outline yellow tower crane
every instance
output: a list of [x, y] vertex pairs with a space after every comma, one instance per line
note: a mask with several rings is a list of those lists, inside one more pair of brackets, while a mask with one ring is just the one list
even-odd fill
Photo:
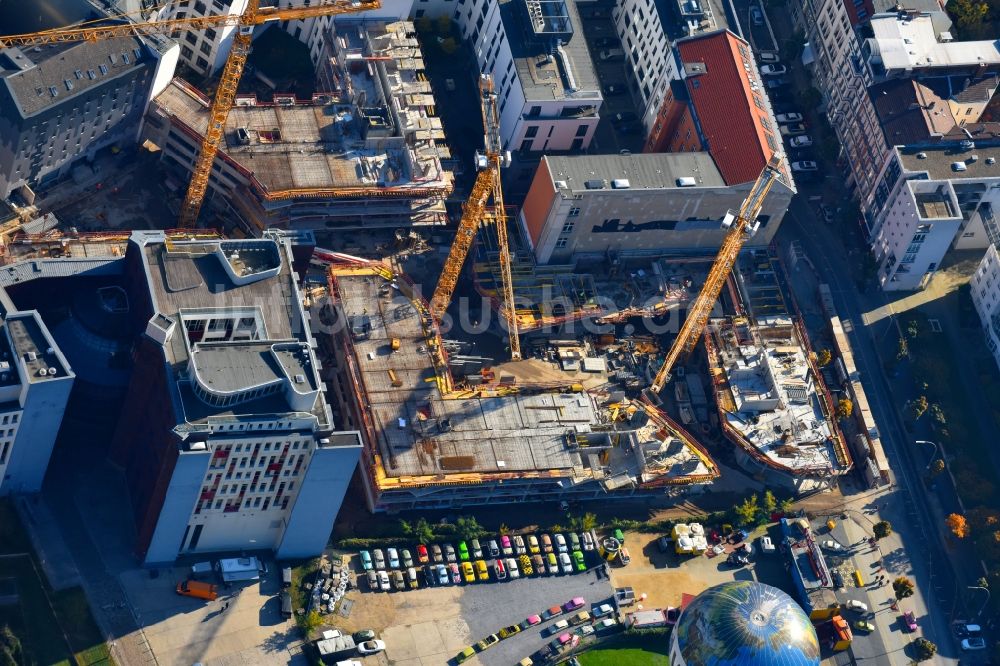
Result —
[[695, 347], [699, 337], [706, 325], [711, 312], [747, 238], [755, 234], [759, 227], [758, 216], [764, 201], [775, 180], [781, 175], [779, 169], [783, 158], [781, 154], [774, 153], [758, 177], [737, 213], [728, 213], [723, 220], [723, 226], [728, 232], [710, 270], [704, 286], [689, 308], [684, 322], [650, 388], [653, 393], [659, 393], [670, 378], [671, 371], [679, 358], [688, 355]]
[[95, 41], [138, 34], [168, 34], [181, 29], [205, 29], [230, 26], [237, 28], [216, 94], [209, 109], [210, 117], [180, 214], [179, 226], [183, 228], [195, 227], [207, 189], [212, 166], [225, 130], [226, 120], [235, 100], [238, 86], [250, 51], [253, 28], [271, 22], [293, 20], [378, 9], [382, 0], [305, 0], [306, 6], [294, 7], [260, 6], [262, 0], [250, 0], [241, 15], [216, 15], [148, 21], [133, 21], [131, 15], [125, 14], [84, 22], [71, 26], [18, 35], [0, 36], [0, 48], [83, 41]]
[[[502, 314], [507, 324], [512, 359], [519, 360], [521, 356], [512, 282], [510, 253], [499, 170], [510, 165], [510, 153], [502, 149], [499, 116], [493, 79], [488, 75], [482, 75], [480, 81], [481, 106], [485, 132], [484, 152], [476, 154], [477, 179], [465, 204], [457, 232], [430, 303], [430, 310], [433, 317], [440, 323], [450, 303], [465, 261], [480, 226], [485, 222], [493, 222], [497, 231], [501, 274]], [[492, 207], [488, 206], [492, 198]]]

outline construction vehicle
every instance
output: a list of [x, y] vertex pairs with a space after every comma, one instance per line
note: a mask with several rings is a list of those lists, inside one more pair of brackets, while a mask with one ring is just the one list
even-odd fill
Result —
[[0, 49], [11, 47], [29, 47], [47, 44], [98, 40], [147, 34], [170, 34], [183, 29], [205, 30], [231, 26], [236, 28], [227, 60], [223, 68], [217, 91], [210, 107], [210, 117], [179, 217], [179, 225], [183, 228], [195, 227], [205, 197], [212, 168], [250, 51], [254, 27], [277, 21], [301, 20], [321, 16], [378, 9], [382, 0], [314, 0], [301, 7], [277, 7], [277, 0], [270, 0], [275, 5], [260, 7], [261, 0], [250, 0], [241, 15], [227, 14], [148, 21], [133, 21], [131, 14], [121, 14], [102, 19], [86, 21], [72, 26], [16, 35], [0, 36]]
[[721, 225], [728, 231], [710, 270], [704, 286], [689, 308], [685, 321], [671, 347], [649, 390], [654, 395], [659, 393], [671, 377], [671, 372], [678, 359], [691, 353], [706, 325], [711, 312], [736, 262], [739, 253], [745, 241], [754, 235], [759, 228], [758, 216], [766, 196], [777, 178], [782, 174], [779, 170], [783, 157], [780, 153], [774, 153], [756, 180], [737, 213], [727, 213]]
[[441, 321], [450, 303], [465, 261], [478, 231], [484, 222], [493, 222], [497, 232], [501, 279], [502, 303], [501, 312], [507, 324], [512, 360], [522, 359], [518, 333], [518, 325], [514, 300], [510, 253], [499, 170], [510, 165], [510, 152], [503, 150], [500, 135], [500, 123], [493, 78], [487, 74], [480, 77], [480, 98], [485, 132], [484, 151], [476, 153], [477, 178], [465, 204], [457, 232], [430, 304], [430, 312], [437, 322]]

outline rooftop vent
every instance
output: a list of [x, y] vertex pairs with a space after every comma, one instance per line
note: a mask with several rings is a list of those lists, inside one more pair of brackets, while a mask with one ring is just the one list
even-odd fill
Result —
[[556, 180], [558, 181], [554, 181], [554, 184], [557, 189], [568, 189], [568, 183], [564, 180]]
[[584, 182], [586, 189], [605, 189], [605, 184], [604, 180], [600, 179], [591, 179]]
[[305, 382], [305, 376], [302, 374], [296, 374], [294, 378], [295, 382], [295, 383], [300, 384]]
[[993, 165], [996, 163], [996, 159], [993, 157], [987, 157], [985, 161], [987, 165]]
[[106, 65], [102, 64], [100, 66], [99, 64], [99, 69], [102, 75], [106, 75], [108, 72], [108, 68]]
[[963, 172], [967, 170], [967, 165], [963, 162], [953, 162], [951, 165], [952, 170], [956, 172]]
[[630, 183], [628, 179], [613, 179], [610, 186], [614, 189], [626, 189], [630, 188]]
[[920, 152], [916, 154], [917, 159], [918, 159], [922, 160], [927, 158], [927, 154], [924, 152]]
[[33, 361], [37, 360], [37, 356], [36, 352], [32, 351], [28, 351], [26, 355], [28, 361]]
[[681, 177], [676, 179], [676, 187], [692, 187], [696, 186], [697, 182], [694, 177]]

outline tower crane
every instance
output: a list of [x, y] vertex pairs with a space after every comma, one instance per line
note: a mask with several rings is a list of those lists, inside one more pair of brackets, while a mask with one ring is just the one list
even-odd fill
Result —
[[225, 130], [225, 124], [235, 100], [237, 89], [250, 51], [254, 27], [277, 21], [283, 21], [378, 9], [382, 0], [314, 0], [306, 6], [296, 7], [260, 6], [262, 0], [250, 0], [241, 15], [215, 15], [132, 22], [130, 15], [123, 14], [102, 19], [87, 21], [72, 26], [16, 35], [0, 36], [0, 48], [84, 41], [95, 41], [138, 34], [167, 34], [180, 29], [205, 29], [230, 26], [237, 28], [229, 54], [224, 66], [218, 88], [209, 110], [210, 117], [180, 214], [179, 226], [183, 228], [195, 227], [207, 189], [212, 166]]
[[[478, 230], [484, 222], [493, 222], [497, 231], [501, 276], [502, 312], [507, 324], [512, 359], [519, 360], [521, 356], [512, 282], [510, 254], [500, 177], [500, 170], [510, 165], [510, 152], [503, 150], [500, 135], [500, 124], [493, 78], [487, 74], [480, 77], [480, 97], [485, 133], [484, 151], [476, 154], [477, 177], [471, 192], [463, 207], [462, 215], [456, 235], [430, 303], [430, 313], [440, 323], [450, 303], [465, 261]], [[492, 199], [492, 208], [488, 205]]]
[[775, 180], [781, 175], [779, 170], [783, 157], [780, 153], [774, 153], [756, 180], [737, 213], [727, 213], [722, 224], [728, 231], [709, 272], [706, 282], [688, 310], [686, 319], [670, 349], [650, 388], [654, 394], [659, 393], [670, 378], [671, 370], [681, 356], [687, 356], [695, 348], [699, 336], [706, 326], [710, 314], [733, 267], [745, 241], [756, 233], [759, 227], [758, 216], [764, 201]]

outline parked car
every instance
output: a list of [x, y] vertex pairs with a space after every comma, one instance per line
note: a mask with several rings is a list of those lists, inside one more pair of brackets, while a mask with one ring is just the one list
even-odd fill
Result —
[[818, 164], [814, 161], [803, 160], [805, 161], [796, 161], [791, 163], [792, 172], [814, 172], [818, 170]]
[[780, 62], [779, 56], [777, 54], [769, 52], [763, 52], [758, 54], [758, 60], [762, 63], [775, 64]]
[[375, 568], [379, 570], [385, 569], [385, 557], [381, 549], [375, 549], [372, 554], [374, 559]]
[[560, 553], [565, 553], [568, 551], [565, 537], [561, 534], [556, 534], [554, 538], [556, 551]]
[[534, 575], [534, 569], [530, 558], [527, 554], [523, 554], [517, 557], [520, 571], [526, 576]]
[[460, 571], [457, 563], [451, 561], [448, 566], [451, 582], [454, 584], [460, 584], [462, 579]]
[[410, 551], [406, 549], [403, 549], [400, 554], [401, 555], [402, 565], [405, 568], [410, 568], [414, 566], [414, 563]]
[[609, 604], [604, 604], [592, 609], [592, 613], [595, 619], [599, 619], [603, 617], [611, 615], [614, 611], [613, 605]]
[[388, 573], [381, 569], [378, 573], [378, 582], [380, 590], [388, 592], [390, 589], [390, 581]]
[[366, 550], [362, 550], [359, 555], [363, 571], [370, 571], [373, 567], [373, 563], [371, 554]]
[[764, 25], [764, 16], [762, 11], [759, 7], [755, 5], [751, 5], [750, 9], [750, 13], [751, 19], [754, 25]]
[[569, 628], [570, 624], [568, 619], [563, 619], [558, 621], [551, 626], [546, 628], [542, 633], [547, 636], [554, 635]]
[[575, 550], [572, 554], [574, 565], [577, 572], [583, 572], [587, 569], [583, 553], [579, 550]]
[[829, 550], [833, 552], [839, 552], [843, 550], [843, 546], [836, 541], [832, 540], [825, 540], [820, 543], [822, 548]]
[[464, 540], [458, 544], [458, 556], [461, 561], [468, 561], [470, 557], [469, 550], [468, 546]]
[[582, 637], [591, 635], [595, 633], [595, 628], [590, 625], [585, 625], [577, 628], [577, 634]]
[[557, 558], [556, 554], [551, 552], [546, 554], [546, 560], [547, 570], [550, 575], [554, 575], [559, 573], [559, 567]]
[[961, 649], [964, 651], [976, 651], [983, 650], [987, 647], [985, 639], [979, 637], [965, 638], [961, 642]]
[[615, 629], [618, 624], [615, 619], [610, 617], [606, 617], [595, 623], [595, 627], [598, 632], [607, 631], [611, 631]]
[[790, 112], [786, 113], [779, 113], [775, 115], [776, 121], [780, 124], [795, 123], [802, 122], [803, 118], [802, 114], [795, 112]]
[[570, 550], [575, 551], [579, 551], [581, 547], [581, 542], [579, 536], [575, 533], [569, 533], [569, 544]]
[[800, 123], [791, 123], [793, 124], [781, 125], [779, 129], [781, 135], [787, 137], [805, 134], [807, 130], [804, 124]]
[[490, 558], [496, 558], [500, 556], [500, 549], [496, 540], [490, 540], [488, 543], [488, 552]]
[[594, 540], [592, 534], [589, 532], [584, 532], [582, 536], [583, 544], [583, 550], [588, 552], [594, 550], [595, 546]]
[[455, 551], [454, 547], [450, 544], [444, 544], [444, 550], [445, 560], [450, 563], [455, 563], [457, 560]]
[[398, 569], [392, 571], [392, 581], [394, 590], [398, 591], [402, 591], [406, 589], [406, 582], [403, 573]]
[[560, 569], [562, 573], [567, 574], [572, 573], [573, 569], [572, 563], [570, 557], [568, 553], [563, 552], [559, 554]]
[[463, 649], [455, 658], [455, 662], [459, 664], [463, 663], [471, 658], [476, 655], [476, 651], [474, 647], [470, 646]]
[[494, 563], [494, 568], [495, 576], [498, 581], [507, 579], [506, 567], [503, 559], [497, 558]]
[[370, 629], [363, 629], [365, 630], [360, 630], [352, 634], [352, 638], [356, 643], [360, 643], [366, 641], [373, 640], [376, 638], [376, 634], [374, 630]]
[[812, 139], [807, 135], [792, 137], [789, 141], [789, 145], [792, 147], [809, 147], [813, 145]]
[[417, 551], [418, 563], [425, 564], [429, 562], [428, 550], [426, 546], [420, 543], [417, 547]]
[[526, 554], [527, 551], [523, 537], [519, 535], [513, 536], [513, 543], [515, 554], [520, 555]]
[[367, 580], [369, 587], [370, 591], [377, 591], [379, 588], [379, 579], [377, 573], [373, 570], [369, 570], [367, 573]]
[[849, 609], [859, 613], [866, 614], [869, 612], [869, 607], [863, 602], [856, 600], [852, 599], [852, 600], [847, 601], [845, 605]]
[[431, 552], [432, 560], [437, 563], [443, 562], [444, 560], [441, 547], [437, 544], [433, 544], [431, 547]]
[[397, 550], [394, 548], [388, 548], [387, 551], [388, 568], [392, 569], [396, 569], [400, 567], [400, 562]]
[[581, 597], [574, 597], [562, 605], [563, 612], [570, 612], [578, 609], [583, 607], [586, 603], [585, 598]]
[[625, 52], [620, 48], [610, 48], [608, 49], [604, 49], [599, 52], [599, 59], [603, 61], [607, 61], [622, 58], [624, 58]]
[[552, 553], [553, 551], [552, 538], [547, 534], [543, 534], [541, 537], [541, 543], [543, 552], [548, 553]]
[[478, 560], [483, 558], [483, 551], [480, 543], [478, 539], [472, 539], [469, 545], [470, 547], [471, 557]]
[[552, 618], [560, 615], [564, 612], [561, 606], [553, 606], [548, 609], [541, 614], [542, 622], [547, 621]]
[[462, 576], [465, 583], [473, 583], [476, 579], [474, 569], [472, 563], [468, 561], [464, 561], [461, 565]]
[[515, 635], [521, 631], [521, 627], [517, 625], [510, 625], [503, 628], [498, 632], [498, 635], [502, 640], [510, 637]]
[[529, 552], [532, 554], [536, 554], [540, 553], [540, 547], [538, 539], [535, 535], [529, 535], [527, 542]]
[[489, 581], [489, 576], [488, 569], [485, 561], [480, 559], [475, 561], [474, 566], [476, 573], [477, 579], [480, 581]]
[[976, 637], [980, 636], [981, 631], [981, 626], [976, 624], [970, 624], [963, 622], [955, 622], [953, 625], [953, 630], [957, 638]]
[[500, 544], [501, 550], [504, 556], [508, 557], [514, 554], [514, 552], [510, 537], [506, 535], [501, 536]]
[[602, 91], [604, 95], [608, 97], [622, 95], [626, 93], [627, 89], [625, 85], [621, 83], [613, 83], [603, 86]]
[[784, 65], [776, 64], [767, 64], [760, 67], [761, 74], [767, 76], [778, 76], [786, 74], [787, 69]]
[[523, 630], [536, 625], [540, 624], [542, 620], [540, 615], [531, 615], [521, 622], [519, 626]]
[[437, 581], [438, 585], [448, 585], [450, 582], [450, 578], [448, 570], [443, 564], [437, 564], [436, 569]]
[[861, 631], [867, 633], [871, 633], [876, 630], [875, 625], [870, 622], [866, 620], [858, 620], [853, 623], [855, 630]]
[[776, 549], [771, 538], [765, 535], [760, 538], [760, 548], [762, 552], [767, 554], [774, 553]]
[[917, 631], [918, 627], [915, 617], [915, 614], [911, 611], [907, 611], [902, 614], [903, 622], [909, 632], [913, 632]]
[[367, 655], [376, 654], [385, 650], [385, 643], [380, 640], [372, 640], [363, 642], [357, 646], [358, 653], [361, 655]]
[[476, 644], [476, 648], [480, 651], [482, 651], [494, 645], [500, 641], [500, 637], [496, 634], [492, 634], [481, 640]]

